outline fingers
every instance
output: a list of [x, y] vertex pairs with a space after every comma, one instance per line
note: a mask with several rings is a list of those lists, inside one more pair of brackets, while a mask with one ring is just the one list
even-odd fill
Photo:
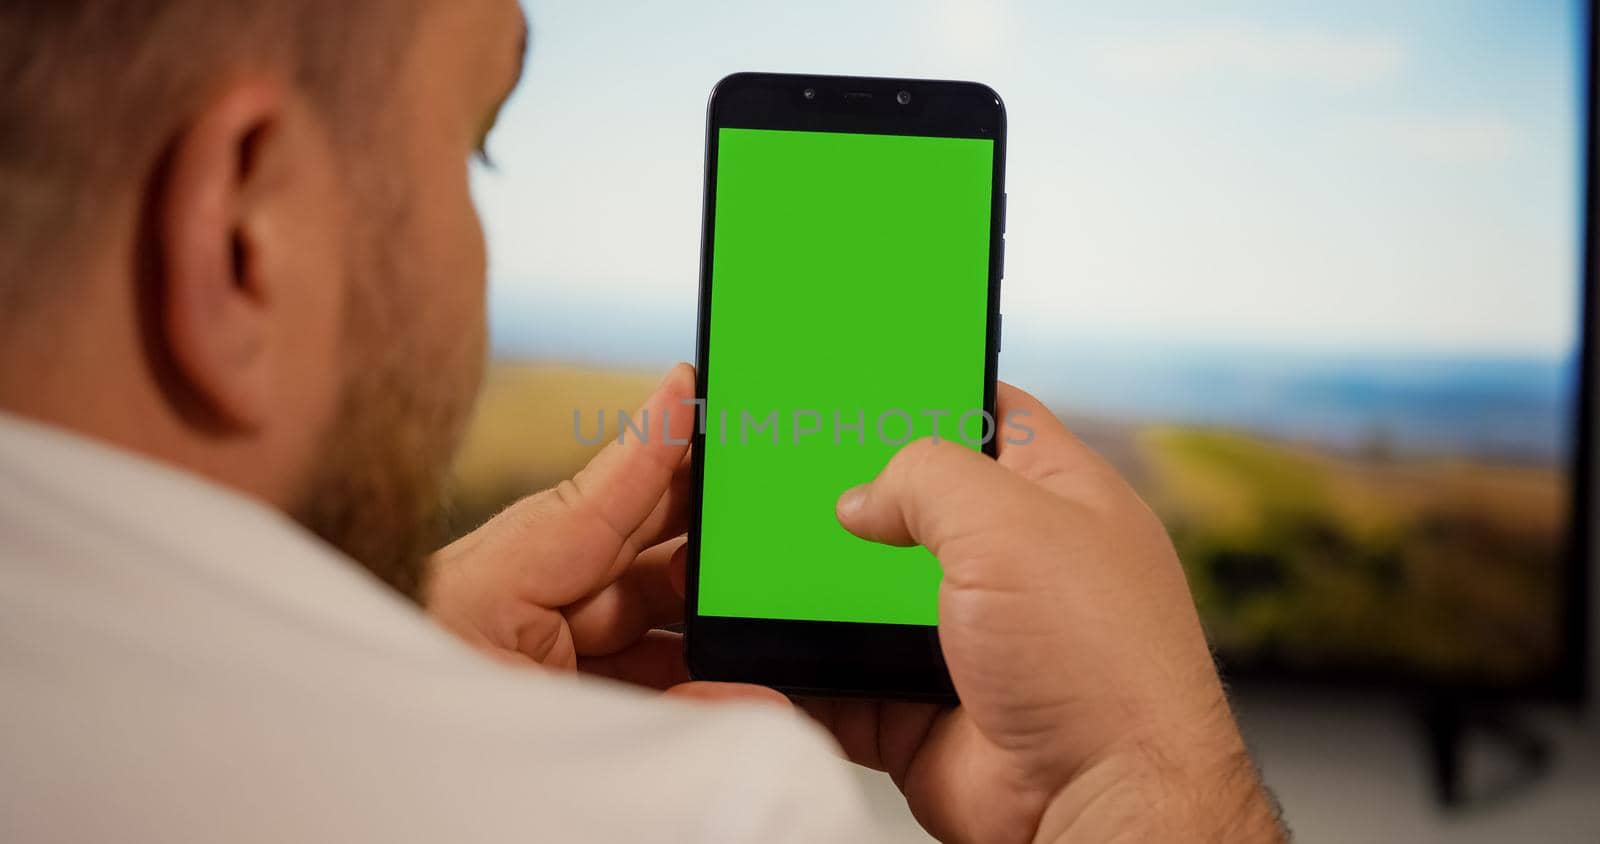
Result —
[[688, 558], [687, 543], [683, 543], [673, 552], [668, 563], [668, 575], [670, 584], [680, 599], [687, 600], [687, 564]]
[[[670, 529], [676, 518], [671, 511], [658, 508], [683, 460], [696, 423], [693, 368], [679, 363], [669, 372], [633, 420], [637, 430], [622, 429], [620, 440], [611, 442], [561, 490], [563, 498], [577, 512], [600, 519], [617, 537], [631, 538], [656, 514], [650, 529], [657, 534]], [[642, 542], [654, 537], [641, 537]]]
[[1015, 487], [1026, 482], [978, 452], [953, 443], [926, 439], [913, 442], [896, 454], [878, 477], [869, 483], [846, 491], [838, 501], [836, 509], [839, 521], [850, 532], [862, 538], [890, 545], [925, 545], [938, 556], [941, 542], [959, 529], [958, 524], [982, 523], [1019, 495]]
[[1038, 399], [1008, 384], [1000, 383], [996, 405], [1001, 418], [998, 463], [955, 443], [924, 440], [911, 443], [897, 454], [874, 481], [844, 492], [836, 506], [840, 523], [858, 537], [893, 545], [923, 544], [939, 556], [941, 545], [950, 539], [996, 525], [1017, 524], [1022, 513], [1039, 510], [1032, 489], [1040, 486], [1057, 493], [1067, 493], [1080, 478], [1101, 484], [1107, 469], [1103, 460], [1076, 438]]
[[666, 694], [672, 697], [718, 703], [735, 702], [752, 702], [780, 706], [786, 709], [791, 708], [792, 704], [786, 696], [776, 690], [756, 685], [702, 681], [692, 681], [674, 686], [666, 690]]
[[898, 786], [903, 787], [906, 772], [936, 722], [949, 709], [938, 704], [837, 698], [804, 698], [796, 701], [796, 705], [833, 735], [848, 759], [860, 765], [888, 773]]
[[674, 697], [709, 702], [755, 702], [790, 707], [791, 703], [783, 694], [771, 689], [754, 685], [691, 680], [684, 658], [682, 636], [665, 631], [652, 631], [633, 645], [612, 655], [579, 659], [579, 670], [585, 673], [662, 691]]
[[[937, 476], [949, 477], [961, 473], [960, 464], [967, 464], [966, 473], [983, 474], [978, 464], [987, 460], [971, 451], [951, 444], [945, 449], [930, 440], [918, 440], [901, 449], [874, 481], [851, 489], [842, 494], [836, 505], [836, 517], [846, 529], [860, 538], [889, 545], [906, 546], [927, 542], [910, 523], [909, 507], [915, 503], [907, 494], [916, 487], [908, 476], [916, 475], [925, 480], [931, 472]], [[938, 464], [933, 470], [928, 469], [930, 462]]]
[[682, 636], [666, 631], [651, 631], [627, 648], [610, 655], [580, 658], [577, 665], [579, 671], [653, 689], [664, 690], [691, 680], [684, 656]]
[[998, 415], [998, 459], [1000, 464], [1035, 482], [1043, 482], [1085, 470], [1103, 468], [1103, 461], [1068, 429], [1043, 403], [1029, 393], [1005, 382], [999, 382], [997, 392], [996, 410]]
[[563, 609], [576, 650], [581, 656], [600, 656], [621, 651], [653, 628], [682, 621], [684, 608], [682, 594], [673, 584], [673, 558], [682, 554], [686, 541], [680, 538], [651, 548], [640, 554], [618, 579], [599, 592]]
[[688, 495], [687, 444], [697, 422], [692, 368], [682, 363], [671, 369], [632, 420], [573, 480], [520, 501], [435, 557], [428, 585], [430, 611], [455, 630], [474, 630], [501, 647], [532, 653], [524, 644], [525, 632], [547, 618], [567, 621], [560, 628], [572, 634], [568, 655], [592, 656], [618, 654], [651, 628], [681, 619], [682, 605], [667, 570], [673, 548], [641, 553], [684, 530]]
[[802, 698], [795, 702], [799, 708], [834, 736], [846, 758], [859, 765], [884, 772], [886, 766], [881, 757], [877, 741], [878, 715], [882, 705], [880, 701], [837, 698]]
[[[679, 404], [693, 396], [693, 369], [684, 363], [673, 367], [634, 418], [637, 431], [629, 429], [620, 441], [612, 441], [572, 480], [518, 502], [478, 532], [492, 536], [500, 552], [534, 561], [547, 557], [552, 564], [539, 569], [536, 577], [519, 578], [523, 596], [547, 608], [564, 606], [604, 590], [621, 576], [642, 551], [684, 530], [688, 497], [687, 441], [696, 423], [694, 404]], [[458, 553], [485, 547], [484, 540]]]
[[685, 458], [674, 472], [665, 492], [647, 517], [633, 533], [628, 544], [634, 548], [648, 548], [685, 534], [688, 526], [688, 504], [692, 479], [690, 466], [685, 453]]

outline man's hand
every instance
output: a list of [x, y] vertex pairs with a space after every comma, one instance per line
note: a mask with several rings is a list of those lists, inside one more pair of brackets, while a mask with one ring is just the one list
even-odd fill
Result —
[[655, 628], [682, 620], [683, 604], [670, 572], [681, 570], [687, 487], [686, 444], [696, 422], [693, 369], [682, 363], [669, 372], [635, 419], [648, 419], [648, 436], [609, 444], [571, 480], [519, 502], [434, 556], [426, 598], [428, 610], [441, 624], [492, 655], [510, 661], [567, 670], [578, 669], [688, 696], [718, 699], [733, 697], [784, 700], [778, 693], [755, 687], [689, 682], [679, 636]]
[[941, 561], [944, 577], [939, 596], [940, 638], [962, 706], [949, 711], [928, 705], [831, 700], [808, 701], [806, 708], [835, 733], [852, 759], [887, 771], [902, 789], [919, 821], [938, 838], [957, 841], [1278, 840], [1282, 832], [1233, 721], [1176, 555], [1159, 521], [1111, 467], [1075, 438], [1034, 397], [1001, 384], [998, 408], [1003, 419], [1018, 411], [1035, 436], [1027, 445], [1001, 445], [998, 462], [954, 444], [919, 441], [902, 450], [875, 481], [842, 495], [837, 512], [844, 527], [861, 537], [894, 545], [924, 544]]

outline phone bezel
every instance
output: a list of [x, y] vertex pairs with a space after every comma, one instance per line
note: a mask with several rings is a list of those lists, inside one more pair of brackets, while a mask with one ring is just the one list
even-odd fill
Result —
[[[1006, 116], [1002, 100], [989, 86], [970, 82], [739, 72], [722, 79], [711, 92], [707, 113], [700, 286], [696, 351], [698, 397], [707, 396], [718, 142], [721, 127], [993, 139], [994, 144], [984, 397], [985, 410], [994, 415], [1000, 336], [1000, 292], [1004, 269]], [[699, 546], [704, 472], [704, 430], [696, 430], [693, 439], [689, 523], [685, 654], [691, 674], [695, 679], [755, 683], [797, 695], [859, 696], [953, 702], [957, 695], [944, 662], [935, 626], [800, 621], [702, 616], [698, 613]], [[999, 431], [983, 450], [993, 458]], [[899, 91], [910, 91], [909, 104], [898, 103]]]

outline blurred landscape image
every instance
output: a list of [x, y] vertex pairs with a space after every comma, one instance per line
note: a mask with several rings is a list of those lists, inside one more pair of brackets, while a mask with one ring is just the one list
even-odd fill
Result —
[[[1223, 657], [1236, 665], [1308, 670], [1340, 665], [1375, 670], [1421, 669], [1431, 676], [1471, 678], [1481, 683], [1514, 684], [1541, 675], [1559, 655], [1560, 616], [1552, 611], [1559, 591], [1569, 481], [1555, 456], [1410, 453], [1381, 438], [1350, 448], [1290, 441], [1268, 434], [1218, 426], [1095, 417], [1052, 402], [1077, 433], [1125, 472], [1162, 518], [1177, 545], [1211, 636]], [[490, 371], [480, 408], [458, 467], [452, 515], [458, 530], [468, 529], [517, 499], [569, 477], [603, 446], [580, 443], [573, 430], [573, 411], [583, 414], [585, 438], [593, 439], [597, 411], [605, 410], [609, 440], [616, 436], [615, 412], [636, 409], [660, 377], [659, 371], [501, 359]]]
[[[572, 415], [633, 409], [673, 361], [693, 360], [701, 241], [706, 96], [723, 75], [745, 70], [983, 81], [1004, 97], [1008, 124], [1001, 378], [1033, 392], [1125, 473], [1161, 516], [1181, 553], [1210, 635], [1228, 668], [1442, 686], [1521, 688], [1551, 679], [1568, 657], [1566, 552], [1582, 345], [1587, 6], [1575, 0], [1198, 4], [1174, 0], [1103, 3], [819, 0], [805, 5], [708, 0], [693, 4], [632, 4], [627, 15], [599, 13], [595, 4], [526, 2], [537, 36], [527, 76], [489, 142], [496, 165], [473, 180], [490, 247], [490, 313], [495, 365], [458, 473], [456, 527], [468, 528], [508, 502], [572, 474], [596, 448], [575, 441]], [[848, 347], [823, 324], [817, 341]]]

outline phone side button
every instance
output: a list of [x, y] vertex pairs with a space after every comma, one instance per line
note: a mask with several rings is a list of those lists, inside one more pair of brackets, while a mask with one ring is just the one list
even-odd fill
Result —
[[1002, 312], [998, 316], [998, 321], [996, 333], [996, 355], [1003, 353], [1004, 321], [1004, 316]]
[[999, 278], [1004, 279], [1005, 275], [1006, 239], [1003, 235], [999, 243], [998, 268], [998, 274]]

